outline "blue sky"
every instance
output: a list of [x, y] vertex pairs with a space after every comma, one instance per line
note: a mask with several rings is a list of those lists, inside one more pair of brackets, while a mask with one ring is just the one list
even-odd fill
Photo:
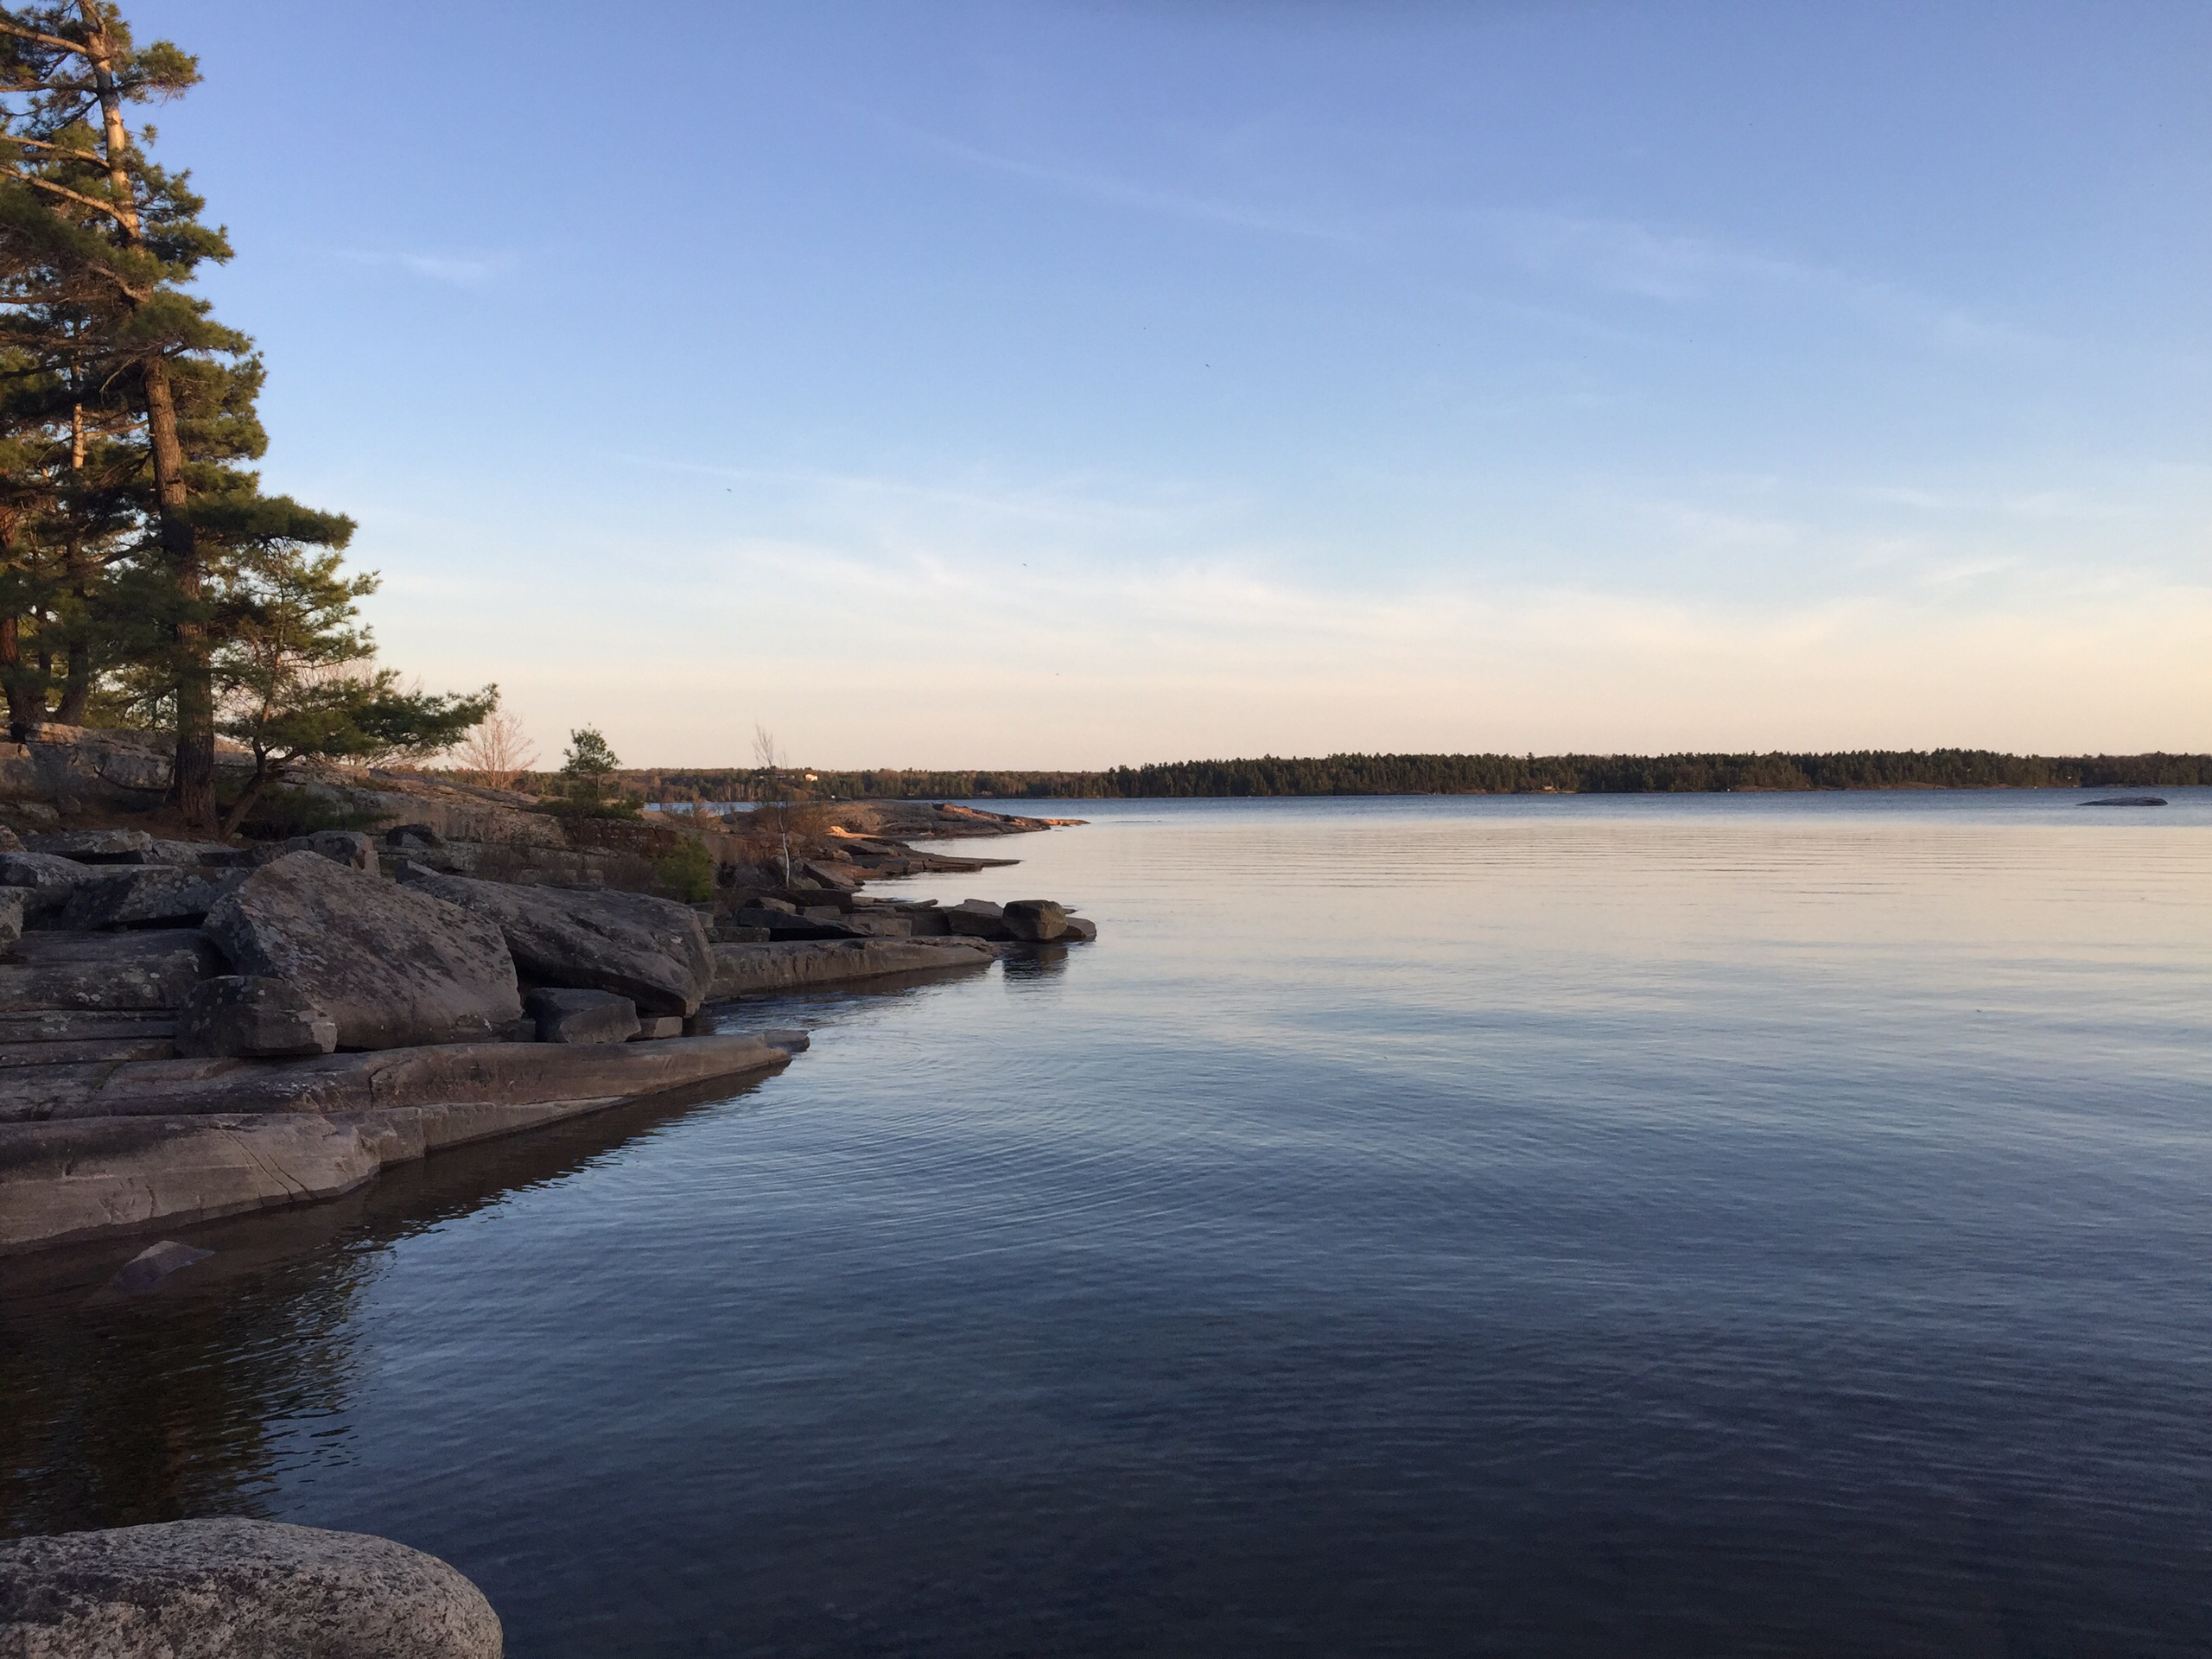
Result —
[[1305, 3], [1286, 0], [584, 7], [137, 0], [133, 22], [201, 55], [206, 85], [157, 117], [163, 159], [189, 168], [238, 251], [207, 289], [270, 359], [268, 484], [360, 520], [356, 558], [386, 578], [370, 610], [388, 662], [438, 687], [498, 681], [548, 755], [590, 721], [633, 764], [743, 762], [757, 721], [814, 764], [1075, 766], [1262, 751], [1977, 746], [2051, 750], [2212, 747], [2211, 8], [2193, 4]]

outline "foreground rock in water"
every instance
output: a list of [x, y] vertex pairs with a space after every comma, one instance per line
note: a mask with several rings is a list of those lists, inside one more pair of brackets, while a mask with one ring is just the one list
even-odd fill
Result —
[[257, 870], [209, 912], [205, 928], [239, 975], [285, 980], [335, 1022], [340, 1047], [365, 1050], [480, 1040], [508, 1029], [522, 1014], [515, 964], [497, 927], [479, 915], [428, 894], [402, 888], [304, 850], [286, 855]]
[[445, 1561], [384, 1538], [245, 1519], [219, 1518], [28, 1538], [0, 1544], [0, 1654], [13, 1659], [500, 1659], [504, 1637], [497, 1615], [480, 1590]]
[[416, 865], [402, 865], [397, 876], [408, 888], [459, 906], [495, 925], [523, 977], [536, 983], [568, 988], [607, 991], [630, 999], [643, 1013], [684, 1017], [695, 1013], [708, 995], [714, 970], [706, 934], [696, 913], [684, 905], [636, 893], [518, 886], [436, 874]]
[[[448, 1147], [529, 1128], [668, 1090], [762, 1075], [787, 1065], [790, 1052], [749, 1037], [713, 1036], [646, 1043], [465, 1045], [342, 1055], [287, 1063], [205, 1060], [35, 1069], [47, 1090], [40, 1116], [0, 1123], [0, 1255], [337, 1196], [372, 1178], [379, 1169]], [[5, 1107], [26, 1073], [0, 1076], [0, 1108]]]
[[997, 959], [997, 953], [988, 942], [969, 938], [944, 938], [922, 939], [864, 939], [755, 944], [721, 944], [712, 947], [715, 965], [712, 995], [718, 1000], [787, 992], [822, 985], [901, 974], [986, 966]]
[[1065, 906], [1049, 899], [1011, 900], [1003, 906], [1002, 921], [1013, 938], [1031, 944], [1057, 941], [1067, 933], [1070, 914]]

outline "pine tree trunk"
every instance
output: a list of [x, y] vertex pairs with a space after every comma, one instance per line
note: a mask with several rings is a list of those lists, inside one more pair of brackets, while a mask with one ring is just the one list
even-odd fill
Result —
[[34, 713], [22, 671], [19, 619], [13, 615], [0, 617], [0, 685], [4, 685], [10, 741], [25, 742], [43, 709]]
[[218, 826], [213, 770], [215, 713], [211, 666], [205, 626], [194, 617], [201, 594], [204, 573], [187, 500], [182, 455], [166, 362], [157, 358], [143, 365], [143, 380], [160, 514], [160, 538], [175, 592], [186, 613], [175, 627], [176, 689], [176, 747], [171, 787], [171, 798], [189, 828], [208, 833]]
[[[35, 709], [22, 667], [19, 615], [0, 616], [0, 691], [3, 691], [8, 715], [10, 741], [20, 743], [28, 741], [30, 727], [44, 715], [42, 699]], [[0, 563], [13, 566], [17, 555], [19, 540], [16, 516], [11, 512], [0, 515]]]
[[[86, 556], [81, 537], [73, 533], [67, 556], [67, 573], [71, 591], [77, 602], [72, 629], [67, 639], [67, 672], [63, 693], [54, 715], [58, 724], [82, 725], [88, 702], [92, 675], [90, 618], [86, 614], [92, 582], [92, 561]], [[72, 410], [72, 486], [80, 486], [86, 457], [86, 436], [82, 404]]]
[[[158, 506], [160, 541], [186, 618], [175, 626], [177, 734], [170, 797], [189, 828], [207, 832], [217, 828], [213, 779], [214, 706], [206, 630], [191, 614], [197, 610], [204, 575], [188, 510], [184, 465], [166, 360], [156, 356], [143, 365], [141, 373]], [[103, 119], [103, 142], [112, 199], [125, 234], [135, 245], [143, 240], [126, 160], [129, 144], [105, 25], [95, 0], [79, 0], [86, 29], [86, 54], [92, 67]]]

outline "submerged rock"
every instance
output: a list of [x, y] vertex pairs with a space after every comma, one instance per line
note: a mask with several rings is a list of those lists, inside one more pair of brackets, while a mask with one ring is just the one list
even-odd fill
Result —
[[18, 1539], [0, 1545], [0, 1653], [46, 1659], [500, 1659], [504, 1637], [498, 1617], [480, 1590], [449, 1564], [388, 1539], [229, 1517]]
[[430, 894], [397, 887], [311, 852], [296, 852], [265, 865], [210, 911], [205, 929], [239, 975], [286, 980], [335, 1022], [339, 1047], [372, 1049], [483, 1040], [504, 1031], [522, 1012], [515, 968], [499, 930], [478, 915]]
[[149, 1294], [176, 1272], [211, 1255], [213, 1252], [192, 1247], [174, 1240], [163, 1240], [141, 1252], [115, 1274], [111, 1281], [114, 1287], [133, 1296]]
[[418, 865], [403, 862], [396, 874], [407, 888], [461, 907], [495, 926], [522, 973], [534, 982], [554, 987], [607, 991], [628, 998], [644, 1013], [685, 1017], [696, 1012], [712, 984], [715, 962], [699, 917], [686, 905], [640, 894], [518, 886], [433, 873]]

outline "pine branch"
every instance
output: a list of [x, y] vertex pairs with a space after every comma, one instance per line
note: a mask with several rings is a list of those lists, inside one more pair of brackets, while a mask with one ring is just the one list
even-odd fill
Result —
[[81, 56], [88, 55], [86, 46], [83, 42], [46, 35], [6, 21], [0, 21], [0, 34], [5, 34], [54, 48]]

